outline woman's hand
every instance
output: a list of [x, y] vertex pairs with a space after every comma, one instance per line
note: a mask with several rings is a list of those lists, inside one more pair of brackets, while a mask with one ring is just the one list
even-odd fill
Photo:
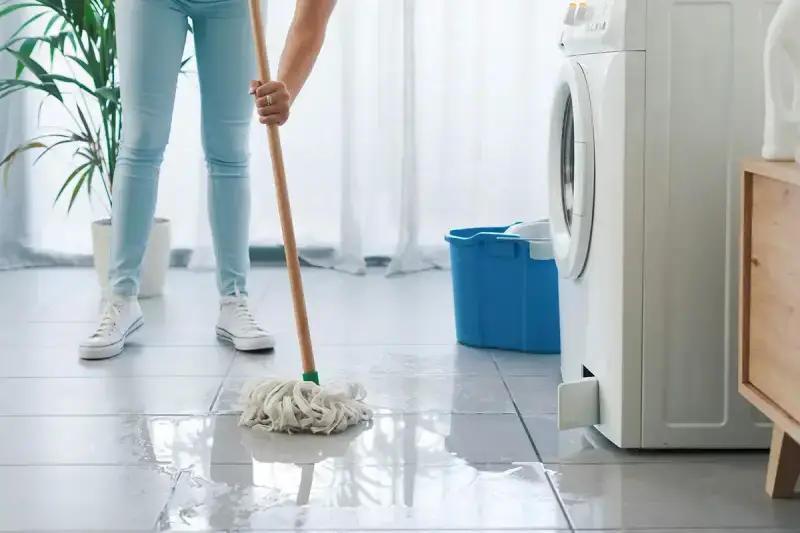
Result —
[[275, 124], [280, 126], [288, 121], [292, 98], [285, 84], [279, 81], [273, 81], [266, 83], [262, 83], [258, 81], [251, 81], [250, 94], [255, 95], [256, 105], [260, 124]]

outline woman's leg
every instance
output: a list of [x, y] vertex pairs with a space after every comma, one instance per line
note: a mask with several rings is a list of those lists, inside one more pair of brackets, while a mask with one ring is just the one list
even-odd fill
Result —
[[208, 206], [217, 263], [218, 285], [221, 297], [247, 293], [247, 276], [250, 265], [249, 259], [250, 189], [248, 170], [249, 154], [249, 133], [254, 113], [254, 102], [248, 91], [255, 65], [247, 2], [240, 0], [223, 0], [211, 3], [194, 2], [193, 20], [202, 107], [202, 134], [209, 174]]
[[124, 117], [120, 152], [118, 156], [112, 194], [112, 237], [110, 258], [108, 303], [96, 331], [79, 345], [81, 357], [87, 359], [105, 359], [122, 353], [128, 335], [143, 324], [142, 313], [136, 298], [139, 288], [140, 269], [153, 220], [157, 196], [158, 172], [169, 137], [175, 92], [188, 26], [186, 14], [179, 11], [175, 0], [116, 0], [117, 46]]
[[232, 343], [237, 349], [246, 351], [267, 349], [274, 346], [274, 338], [258, 325], [250, 312], [247, 301], [247, 276], [249, 268], [250, 189], [248, 172], [249, 152], [249, 133], [254, 113], [254, 100], [248, 93], [251, 80], [256, 72], [247, 1], [241, 0], [217, 0], [213, 2], [190, 2], [202, 104], [202, 133], [209, 173], [209, 212], [217, 264], [219, 292], [222, 297], [220, 315], [216, 330], [219, 337]]
[[112, 235], [110, 266], [110, 286], [113, 293], [122, 296], [134, 296], [138, 294], [140, 269], [155, 213], [159, 169], [169, 139], [175, 94], [188, 26], [187, 15], [179, 9], [178, 3], [171, 0], [117, 0], [116, 5], [118, 58], [124, 115], [121, 145], [113, 188]]

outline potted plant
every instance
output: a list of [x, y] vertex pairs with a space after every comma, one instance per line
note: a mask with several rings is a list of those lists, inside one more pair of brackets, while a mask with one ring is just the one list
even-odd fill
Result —
[[[33, 164], [56, 148], [66, 146], [75, 149], [71, 167], [66, 169], [63, 183], [53, 202], [66, 201], [68, 213], [83, 190], [88, 197], [99, 196], [109, 214], [111, 210], [117, 155], [120, 147], [123, 112], [119, 89], [116, 56], [115, 5], [113, 0], [0, 0], [0, 19], [13, 13], [23, 15], [17, 31], [0, 46], [0, 53], [11, 54], [18, 62], [13, 78], [0, 79], [0, 99], [21, 91], [39, 91], [46, 98], [54, 98], [67, 112], [72, 124], [39, 134], [16, 147], [9, 154], [0, 154], [0, 169], [6, 182], [10, 166], [27, 152], [39, 152]], [[156, 218], [142, 265], [140, 297], [151, 297], [162, 294], [171, 255], [171, 234], [169, 220]], [[92, 236], [94, 263], [101, 285], [105, 290], [108, 278], [111, 225], [110, 217], [92, 223]], [[57, 56], [67, 62], [67, 72], [54, 72], [54, 60]], [[49, 58], [49, 69], [38, 60], [40, 56]], [[32, 36], [25, 34], [40, 26], [44, 29]]]

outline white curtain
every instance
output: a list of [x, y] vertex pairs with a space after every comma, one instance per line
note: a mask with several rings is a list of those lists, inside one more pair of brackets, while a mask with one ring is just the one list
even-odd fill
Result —
[[[31, 261], [24, 253], [27, 236], [27, 218], [24, 211], [27, 204], [26, 198], [27, 187], [20, 168], [11, 168], [5, 184], [0, 181], [0, 269], [16, 266], [27, 266]], [[17, 94], [0, 101], [0, 160], [11, 151], [25, 133], [23, 128], [22, 95]], [[20, 19], [15, 12], [4, 19], [0, 19], [0, 36], [10, 35], [19, 23]], [[16, 61], [8, 54], [0, 54], [0, 79], [13, 75]]]
[[[527, 0], [339, 0], [321, 56], [282, 133], [297, 239], [309, 262], [354, 273], [364, 272], [366, 257], [388, 257], [388, 273], [410, 272], [448, 264], [443, 236], [451, 228], [479, 225], [499, 225], [547, 217], [546, 163], [551, 95], [560, 60], [557, 44], [564, 1]], [[172, 136], [161, 173], [158, 215], [172, 219], [174, 247], [194, 250], [190, 266], [201, 269], [213, 266], [205, 202], [205, 166], [199, 138], [199, 93], [192, 67], [180, 80]], [[31, 247], [60, 256], [91, 254], [90, 220], [106, 215], [101, 202], [78, 201], [68, 216], [64, 204], [52, 205], [71, 155], [67, 152], [48, 157], [26, 171]], [[278, 245], [281, 239], [265, 131], [254, 119], [251, 137], [253, 209], [251, 236], [253, 245]], [[295, 6], [291, 0], [267, 2], [268, 49], [275, 68]], [[32, 94], [26, 106], [27, 123], [35, 124], [39, 103]], [[57, 112], [42, 117], [42, 123], [60, 119]]]

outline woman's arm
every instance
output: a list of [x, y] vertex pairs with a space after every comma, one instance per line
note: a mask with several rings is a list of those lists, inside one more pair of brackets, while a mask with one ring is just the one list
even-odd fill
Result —
[[323, 44], [328, 22], [337, 0], [297, 0], [295, 14], [287, 36], [285, 47], [280, 61], [277, 79], [285, 84], [293, 100], [302, 88], [309, 76]]
[[256, 96], [256, 102], [261, 123], [282, 125], [288, 119], [289, 109], [309, 77], [323, 44], [328, 23], [337, 0], [297, 0], [295, 12], [288, 34], [284, 49], [279, 65], [277, 80], [266, 85], [254, 81], [251, 90]]

